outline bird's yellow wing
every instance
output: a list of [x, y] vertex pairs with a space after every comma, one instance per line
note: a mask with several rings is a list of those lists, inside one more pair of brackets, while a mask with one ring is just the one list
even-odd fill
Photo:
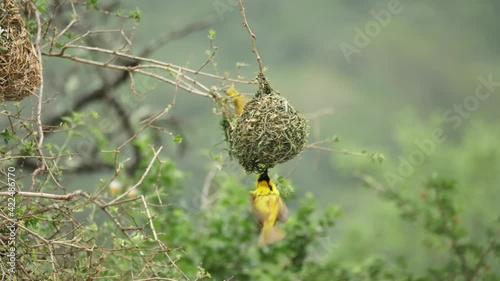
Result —
[[268, 194], [270, 195], [257, 196], [253, 197], [253, 199], [251, 203], [253, 212], [259, 223], [262, 224], [266, 222], [272, 225], [274, 225], [278, 217], [280, 205], [280, 199], [278, 195]]
[[278, 211], [278, 216], [277, 220], [280, 222], [284, 222], [283, 223], [287, 221], [289, 216], [289, 212], [287, 207], [285, 203], [281, 197], [279, 197], [278, 207], [279, 213]]

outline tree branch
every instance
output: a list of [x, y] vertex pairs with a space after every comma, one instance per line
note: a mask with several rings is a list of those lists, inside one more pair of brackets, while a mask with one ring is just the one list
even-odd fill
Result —
[[248, 23], [245, 12], [245, 9], [243, 5], [242, 0], [238, 0], [239, 4], [239, 9], [241, 13], [243, 22], [242, 26], [245, 27], [249, 34], [251, 38], [252, 44], [252, 51], [255, 55], [259, 66], [259, 74], [263, 75], [264, 71], [262, 60], [258, 52], [256, 42], [256, 36], [252, 31]]

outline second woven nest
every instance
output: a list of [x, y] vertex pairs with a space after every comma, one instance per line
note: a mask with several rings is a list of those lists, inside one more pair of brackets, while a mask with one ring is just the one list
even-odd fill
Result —
[[241, 115], [237, 120], [236, 124], [231, 134], [232, 153], [247, 172], [261, 173], [268, 169], [292, 159], [304, 150], [307, 140], [307, 133], [308, 125], [307, 120], [290, 105], [286, 99], [282, 97], [276, 92], [269, 88], [267, 91], [261, 91], [255, 97], [246, 104]]
[[19, 101], [34, 93], [39, 84], [41, 79], [40, 64], [38, 57], [32, 45], [29, 34], [25, 27], [17, 6], [17, 2], [13, 0], [0, 1], [0, 102], [7, 101]]

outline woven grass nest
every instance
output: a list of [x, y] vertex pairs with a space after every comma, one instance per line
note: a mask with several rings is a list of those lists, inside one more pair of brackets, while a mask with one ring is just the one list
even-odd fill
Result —
[[291, 106], [288, 101], [270, 87], [266, 79], [263, 75], [259, 75], [259, 89], [255, 97], [246, 104], [240, 117], [237, 119], [236, 124], [231, 133], [232, 153], [247, 172], [261, 173], [277, 165], [293, 159], [304, 150], [307, 140], [308, 121]]
[[40, 82], [41, 77], [39, 60], [37, 55], [30, 40], [30, 36], [24, 25], [23, 21], [20, 15], [16, 0], [5, 0], [0, 3], [0, 98], [0, 102], [9, 101], [19, 101], [34, 93]]

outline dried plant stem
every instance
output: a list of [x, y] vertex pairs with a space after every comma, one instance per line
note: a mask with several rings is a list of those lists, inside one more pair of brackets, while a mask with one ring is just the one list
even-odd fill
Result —
[[[35, 177], [39, 174], [43, 172], [48, 166], [43, 151], [44, 133], [42, 125], [42, 114], [43, 92], [44, 88], [43, 75], [40, 75], [38, 98], [37, 110], [36, 115], [36, 122], [38, 129], [38, 133], [39, 137], [37, 143], [37, 148], [41, 158], [42, 165], [35, 170], [32, 174], [32, 183], [29, 191], [33, 191], [35, 186]], [[35, 8], [35, 12], [37, 24], [37, 34], [36, 38], [35, 47], [39, 62], [40, 73], [43, 73], [43, 69], [42, 58], [40, 47], [42, 27], [40, 12]], [[56, 184], [61, 187], [57, 180], [53, 175], [49, 168], [49, 173]]]
[[114, 205], [118, 202], [124, 197], [137, 188], [142, 182], [145, 178], [146, 176], [149, 172], [154, 162], [157, 158], [163, 147], [160, 147], [154, 154], [148, 166], [143, 174], [137, 183], [122, 194], [110, 202], [105, 205], [104, 206], [104, 207], [108, 207]]
[[[16, 193], [16, 196], [23, 197], [46, 198], [44, 199], [61, 200], [66, 201], [70, 200], [76, 196], [84, 196], [85, 198], [85, 192], [81, 190], [78, 190], [71, 193], [65, 194], [55, 194], [39, 192], [28, 192], [20, 191]], [[0, 197], [7, 196], [9, 196], [10, 192], [0, 192]], [[89, 196], [88, 193], [87, 196]]]
[[[92, 65], [95, 65], [103, 67], [108, 67], [112, 68], [109, 63], [103, 62], [93, 61], [82, 59], [73, 55], [64, 54], [67, 49], [77, 49], [84, 50], [106, 54], [132, 60], [136, 60], [142, 62], [147, 62], [157, 66], [163, 66], [165, 69], [175, 71], [180, 71], [206, 77], [235, 83], [246, 84], [253, 84], [256, 82], [229, 78], [229, 77], [217, 75], [209, 73], [191, 69], [184, 67], [145, 57], [141, 55], [133, 55], [123, 52], [103, 48], [80, 45], [74, 45], [69, 43], [63, 47], [60, 52], [44, 52], [42, 55], [56, 57], [60, 57]], [[86, 33], [89, 35], [97, 33], [97, 31]], [[82, 36], [83, 38], [87, 36]]]
[[186, 274], [178, 267], [176, 263], [168, 253], [168, 248], [158, 237], [158, 235], [154, 226], [153, 219], [154, 218], [149, 210], [149, 206], [144, 196], [142, 194], [140, 197], [142, 201], [144, 207], [146, 211], [147, 219], [148, 219], [150, 228], [153, 235], [154, 240], [162, 250], [162, 251], [167, 258], [170, 262], [173, 267], [187, 280], [190, 280]]
[[264, 69], [263, 65], [262, 60], [257, 50], [256, 41], [256, 36], [252, 31], [248, 23], [245, 12], [245, 9], [243, 5], [242, 0], [238, 0], [239, 4], [239, 9], [241, 13], [243, 22], [243, 27], [245, 27], [250, 35], [252, 43], [252, 51], [255, 55], [259, 66], [259, 74], [263, 74], [264, 73]]

